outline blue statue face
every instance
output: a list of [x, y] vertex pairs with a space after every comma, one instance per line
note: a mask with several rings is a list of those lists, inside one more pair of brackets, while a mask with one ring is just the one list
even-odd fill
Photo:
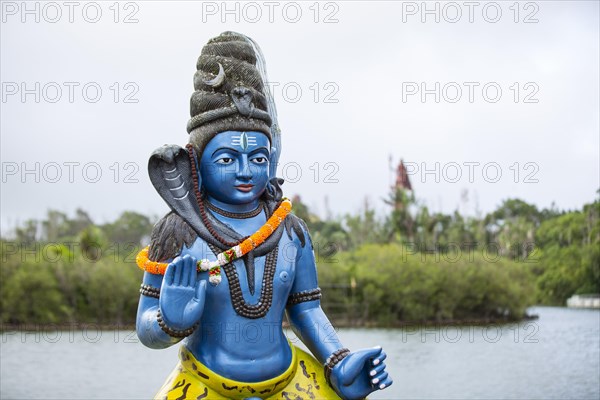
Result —
[[266, 135], [259, 132], [226, 131], [218, 134], [206, 145], [200, 161], [200, 171], [203, 185], [209, 198], [226, 204], [237, 205], [256, 203], [265, 190], [268, 181], [269, 171], [270, 143]]

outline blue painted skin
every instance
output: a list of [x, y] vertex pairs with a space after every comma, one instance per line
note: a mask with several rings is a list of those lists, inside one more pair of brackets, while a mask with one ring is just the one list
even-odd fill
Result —
[[[166, 325], [180, 331], [199, 323], [198, 328], [187, 339], [186, 345], [198, 360], [217, 373], [238, 381], [257, 382], [272, 378], [284, 372], [291, 361], [291, 351], [281, 325], [285, 310], [294, 331], [320, 362], [324, 363], [329, 355], [343, 346], [317, 300], [300, 303], [286, 309], [287, 295], [317, 287], [316, 264], [310, 242], [303, 247], [295, 233], [291, 241], [285, 233], [280, 240], [278, 260], [273, 285], [273, 303], [267, 314], [261, 319], [247, 319], [237, 314], [232, 306], [226, 276], [218, 286], [209, 285], [207, 272], [196, 273], [196, 260], [206, 258], [214, 260], [215, 256], [202, 239], [198, 238], [189, 249], [185, 245], [179, 256], [172, 260], [163, 276], [145, 273], [143, 282], [160, 288], [160, 299], [141, 295], [137, 317], [137, 332], [142, 343], [151, 348], [166, 348], [181, 340], [165, 334], [157, 324], [156, 315], [159, 305]], [[246, 141], [234, 141], [242, 132], [227, 131], [216, 135], [206, 146], [200, 162], [201, 180], [210, 202], [222, 209], [236, 213], [255, 210], [269, 178], [270, 143], [266, 135], [258, 132], [246, 132]], [[366, 397], [369, 393], [391, 385], [392, 381], [385, 369], [385, 353], [380, 346], [353, 352], [334, 367], [331, 376], [331, 385], [342, 398], [357, 399]], [[251, 295], [248, 288], [246, 271], [242, 260], [234, 261], [245, 301], [252, 304], [257, 302], [261, 292], [265, 257], [256, 257], [255, 262], [255, 294]], [[246, 219], [231, 219], [215, 213], [215, 216], [244, 236], [254, 234], [267, 220], [262, 212], [255, 217]]]

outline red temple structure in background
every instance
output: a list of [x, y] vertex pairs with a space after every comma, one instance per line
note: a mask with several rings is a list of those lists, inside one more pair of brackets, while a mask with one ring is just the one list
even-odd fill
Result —
[[407, 171], [402, 159], [401, 159], [396, 172], [396, 178], [395, 189], [401, 189], [405, 190], [412, 191], [412, 188]]
[[[397, 210], [404, 210], [406, 206], [407, 200], [406, 194], [410, 197], [413, 191], [412, 187], [407, 170], [404, 164], [402, 158], [396, 170], [396, 179], [395, 184], [393, 188], [395, 193], [393, 206]], [[398, 192], [405, 192], [406, 195], [402, 195]]]

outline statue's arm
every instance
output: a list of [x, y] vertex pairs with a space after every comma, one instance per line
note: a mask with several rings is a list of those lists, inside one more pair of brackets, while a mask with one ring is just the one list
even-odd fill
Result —
[[[161, 329], [158, 323], [158, 317], [159, 299], [153, 295], [153, 291], [147, 290], [147, 294], [141, 294], [138, 307], [136, 322], [136, 329], [138, 337], [145, 346], [156, 349], [161, 349], [166, 348], [182, 340], [182, 338], [176, 338], [168, 335]], [[147, 288], [156, 288], [160, 291], [162, 284], [163, 276], [144, 272], [143, 284]]]
[[304, 236], [308, 238], [306, 246], [297, 245], [296, 270], [294, 281], [286, 310], [293, 330], [319, 361], [326, 366], [326, 376], [331, 387], [344, 399], [362, 399], [375, 390], [386, 388], [393, 383], [387, 372], [385, 362], [386, 355], [380, 346], [351, 352], [344, 348], [334, 328], [320, 306], [320, 291], [317, 291], [318, 287], [315, 257], [308, 233], [303, 226]]
[[343, 347], [334, 328], [323, 311], [320, 304], [320, 290], [318, 286], [317, 272], [314, 254], [311, 241], [308, 232], [304, 231], [306, 242], [304, 246], [297, 244], [296, 265], [296, 272], [286, 310], [293, 330], [318, 360], [322, 363], [334, 352]]
[[203, 311], [206, 282], [199, 280], [196, 271], [196, 260], [188, 252], [196, 238], [194, 231], [179, 217], [175, 214], [171, 213], [160, 220], [153, 229], [148, 256], [150, 260], [160, 262], [168, 263], [164, 276], [147, 272], [144, 273], [142, 286], [136, 321], [136, 331], [141, 342], [148, 347], [160, 349], [168, 347], [178, 342], [187, 335], [191, 334], [199, 322]]

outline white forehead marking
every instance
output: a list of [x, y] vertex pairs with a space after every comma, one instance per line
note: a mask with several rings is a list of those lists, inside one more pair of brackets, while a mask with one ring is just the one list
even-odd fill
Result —
[[232, 145], [236, 146], [240, 146], [243, 150], [247, 150], [247, 148], [252, 146], [256, 146], [256, 138], [257, 137], [248, 135], [245, 131], [240, 134], [241, 135], [233, 136], [232, 141]]

